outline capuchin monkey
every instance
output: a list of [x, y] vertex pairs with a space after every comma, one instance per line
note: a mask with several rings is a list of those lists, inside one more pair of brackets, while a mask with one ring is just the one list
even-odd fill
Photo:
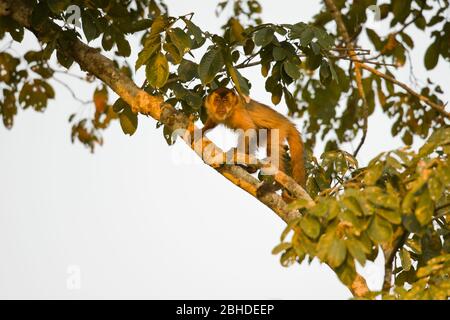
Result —
[[[306, 183], [305, 178], [305, 171], [303, 153], [303, 143], [300, 134], [293, 123], [284, 116], [267, 106], [253, 100], [247, 102], [232, 90], [225, 88], [218, 88], [210, 93], [206, 98], [205, 105], [208, 117], [202, 130], [203, 135], [208, 130], [213, 128], [219, 124], [222, 124], [231, 129], [237, 130], [257, 132], [261, 129], [267, 129], [267, 156], [273, 158], [272, 156], [278, 156], [278, 169], [286, 173], [285, 160], [285, 147], [286, 141], [289, 146], [291, 162], [292, 176], [297, 183], [304, 187]], [[278, 137], [277, 145], [275, 149], [278, 149], [278, 155], [273, 155], [272, 134]], [[249, 154], [251, 137], [246, 135], [244, 139], [245, 147], [245, 153]], [[240, 140], [242, 143], [242, 136]]]

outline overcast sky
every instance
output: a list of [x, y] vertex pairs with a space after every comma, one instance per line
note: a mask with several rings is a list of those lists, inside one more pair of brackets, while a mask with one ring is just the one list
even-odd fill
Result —
[[[92, 112], [93, 105], [79, 105], [64, 87], [54, 83], [58, 97], [50, 103], [44, 114], [38, 114], [32, 110], [20, 111], [12, 131], [0, 126], [0, 262], [0, 298], [113, 298], [194, 299], [199, 298], [270, 299], [348, 299], [351, 295], [330, 270], [317, 262], [284, 268], [270, 251], [278, 243], [284, 224], [274, 213], [245, 192], [233, 185], [209, 167], [194, 161], [180, 161], [180, 157], [194, 159], [190, 150], [181, 142], [169, 148], [164, 140], [161, 129], [155, 129], [155, 121], [141, 116], [137, 133], [131, 137], [124, 135], [116, 122], [104, 135], [105, 145], [92, 154], [80, 144], [70, 144], [70, 126], [66, 120], [73, 111], [89, 116]], [[320, 1], [276, 1], [262, 0], [265, 22], [287, 23], [306, 22], [319, 10]], [[363, 165], [380, 152], [402, 146], [401, 140], [390, 136], [391, 121], [378, 113], [370, 119], [368, 139], [358, 158]], [[214, 14], [216, 1], [171, 1], [167, 1], [171, 15], [177, 16], [195, 11], [194, 21], [205, 30], [218, 33], [225, 17], [218, 19]], [[421, 57], [429, 42], [427, 36], [418, 32], [413, 36], [416, 44], [413, 67], [417, 78], [425, 81], [427, 76], [441, 84], [446, 93], [450, 92], [448, 66], [441, 61], [435, 71], [425, 74]], [[244, 72], [253, 83], [251, 95], [257, 100], [270, 102], [270, 97], [264, 90], [264, 82], [257, 68]], [[362, 272], [372, 289], [379, 289], [383, 276], [381, 256], [375, 264], [369, 262]], [[94, 88], [71, 78], [58, 75], [84, 100], [90, 100]], [[218, 129], [210, 137], [222, 147], [232, 147], [232, 132]], [[35, 38], [28, 33], [22, 46], [13, 46], [17, 54], [31, 48], [38, 49]], [[138, 52], [138, 40], [132, 39], [133, 55], [129, 61], [133, 66]], [[398, 76], [409, 84], [408, 66]], [[142, 83], [143, 75], [138, 73], [137, 82]], [[73, 286], [74, 277], [81, 284]], [[319, 143], [316, 156], [323, 148]], [[78, 68], [73, 68], [72, 73], [80, 72]]]

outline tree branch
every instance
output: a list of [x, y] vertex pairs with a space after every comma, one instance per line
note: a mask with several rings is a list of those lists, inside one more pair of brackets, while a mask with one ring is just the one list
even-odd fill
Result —
[[397, 230], [393, 237], [392, 243], [382, 246], [385, 258], [385, 267], [384, 265], [385, 272], [382, 290], [388, 293], [391, 288], [392, 284], [392, 279], [393, 267], [394, 259], [399, 249], [403, 246], [409, 235], [409, 233], [404, 228], [400, 226]]
[[337, 8], [333, 0], [325, 0], [325, 3], [328, 8], [336, 23], [339, 32], [344, 40], [348, 49], [348, 54], [354, 65], [355, 74], [355, 78], [359, 94], [362, 100], [363, 104], [362, 108], [363, 116], [363, 135], [356, 149], [353, 154], [354, 157], [356, 157], [364, 143], [366, 139], [368, 127], [368, 104], [365, 92], [362, 83], [362, 79], [361, 64], [358, 58], [351, 38], [348, 32], [342, 17], [341, 12]]
[[371, 67], [361, 63], [361, 67], [366, 70], [392, 83], [402, 88], [410, 94], [431, 107], [450, 120], [450, 113], [445, 110], [445, 106], [436, 103], [432, 101], [428, 98], [416, 92], [405, 84], [388, 75], [381, 72]]

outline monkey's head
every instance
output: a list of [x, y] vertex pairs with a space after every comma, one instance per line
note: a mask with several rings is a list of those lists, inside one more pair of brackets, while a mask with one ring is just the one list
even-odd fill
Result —
[[206, 99], [205, 104], [208, 114], [212, 118], [217, 122], [224, 121], [230, 116], [235, 106], [239, 104], [239, 97], [234, 91], [227, 88], [218, 88], [209, 94]]

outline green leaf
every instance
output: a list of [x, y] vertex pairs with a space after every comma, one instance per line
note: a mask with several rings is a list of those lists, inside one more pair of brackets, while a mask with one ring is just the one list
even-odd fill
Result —
[[304, 231], [306, 235], [312, 239], [316, 239], [320, 234], [320, 229], [321, 227], [319, 221], [313, 217], [309, 216], [307, 216], [300, 220], [300, 226], [303, 231]]
[[364, 244], [363, 244], [359, 241], [358, 240], [353, 238], [348, 238], [345, 242], [347, 248], [350, 254], [363, 266], [364, 266], [366, 261], [365, 248]]
[[314, 32], [312, 28], [310, 27], [308, 27], [301, 33], [300, 38], [301, 44], [303, 47], [307, 47], [310, 44], [314, 37]]
[[301, 74], [300, 75], [299, 67], [290, 61], [288, 60], [286, 60], [283, 64], [283, 68], [287, 75], [290, 77], [294, 80], [298, 79], [299, 78]]
[[189, 37], [182, 29], [178, 28], [168, 29], [167, 33], [170, 38], [171, 42], [176, 46], [178, 50], [181, 55], [182, 56], [190, 50], [192, 46], [192, 41]]
[[178, 75], [180, 79], [180, 80], [185, 82], [190, 81], [195, 78], [198, 77], [198, 65], [195, 63], [189, 60], [183, 59], [180, 64], [177, 71], [178, 71]]
[[199, 76], [201, 80], [204, 85], [209, 83], [213, 80], [217, 73], [221, 70], [224, 65], [224, 59], [221, 50], [218, 48], [213, 48], [205, 53], [200, 62], [198, 69]]
[[83, 31], [88, 42], [97, 38], [99, 34], [95, 23], [91, 14], [87, 11], [82, 11], [81, 15], [82, 25]]
[[131, 52], [131, 48], [128, 41], [127, 41], [123, 35], [116, 37], [116, 42], [118, 49], [118, 54], [121, 56], [126, 57], [130, 56]]
[[410, 131], [406, 130], [408, 131], [405, 131], [402, 137], [402, 141], [407, 145], [411, 145], [413, 142], [413, 137]]
[[194, 37], [194, 41], [196, 42], [196, 46], [195, 47], [201, 46], [205, 41], [206, 39], [207, 38], [203, 37], [202, 30], [196, 25], [191, 21], [187, 19], [184, 19], [184, 21], [188, 30]]
[[429, 193], [427, 189], [425, 189], [425, 191], [420, 195], [415, 211], [415, 215], [417, 219], [422, 226], [426, 225], [431, 222], [434, 211], [434, 205]]
[[166, 57], [163, 53], [159, 52], [159, 53], [153, 56], [150, 60], [146, 67], [146, 78], [149, 83], [152, 87], [159, 88], [163, 87], [167, 81], [169, 74], [169, 67], [168, 62]]
[[372, 29], [368, 28], [366, 28], [366, 32], [370, 40], [373, 44], [376, 50], [380, 51], [383, 47], [383, 44], [380, 38], [376, 32]]
[[409, 251], [405, 250], [407, 249], [402, 248], [400, 252], [400, 258], [402, 266], [402, 267], [405, 271], [409, 271], [411, 268], [411, 257]]
[[175, 142], [176, 141], [172, 140], [172, 133], [173, 133], [169, 126], [165, 125], [164, 124], [163, 131], [163, 135], [166, 141], [169, 146], [174, 144]]
[[427, 70], [430, 70], [435, 68], [438, 62], [439, 58], [439, 43], [435, 40], [428, 48], [426, 51], [424, 58], [424, 63]]
[[385, 209], [381, 208], [377, 208], [376, 211], [376, 213], [380, 216], [384, 218], [393, 224], [401, 224], [402, 220], [401, 214], [400, 211], [396, 210]]
[[393, 231], [392, 229], [392, 225], [387, 221], [375, 215], [372, 220], [367, 231], [369, 236], [374, 242], [378, 244], [389, 240], [392, 236]]
[[352, 196], [348, 196], [344, 198], [343, 197], [342, 202], [345, 206], [346, 207], [357, 216], [361, 216], [364, 214], [360, 204], [358, 200], [354, 197]]
[[161, 46], [160, 42], [155, 42], [145, 46], [142, 51], [138, 54], [138, 58], [136, 61], [135, 67], [135, 71], [136, 71], [143, 65], [145, 65], [155, 52], [160, 50]]
[[102, 38], [102, 47], [107, 51], [111, 50], [113, 45], [114, 45], [114, 38], [111, 32], [109, 31], [105, 31]]
[[128, 108], [130, 107], [122, 98], [118, 98], [114, 103], [112, 107], [114, 112], [117, 113], [119, 113], [124, 109], [128, 107]]
[[58, 14], [60, 13], [68, 7], [71, 2], [70, 0], [47, 0], [47, 4], [50, 9], [53, 13]]
[[176, 46], [171, 42], [170, 43], [170, 38], [167, 38], [167, 42], [163, 45], [164, 50], [167, 52], [167, 57], [169, 61], [173, 64], [177, 65], [178, 64], [182, 61], [183, 57]]
[[340, 266], [345, 260], [347, 251], [346, 246], [344, 240], [340, 239], [334, 239], [331, 244], [328, 251], [327, 260], [329, 264], [332, 268], [336, 268]]
[[292, 247], [292, 244], [287, 242], [284, 242], [279, 244], [272, 250], [272, 254], [275, 255], [280, 253]]
[[272, 28], [268, 27], [264, 27], [256, 32], [255, 34], [254, 41], [257, 46], [265, 47], [267, 45], [272, 42], [272, 41], [274, 37], [274, 31]]
[[124, 109], [124, 110], [119, 116], [120, 124], [122, 129], [125, 134], [132, 135], [136, 132], [138, 124], [138, 118], [137, 114], [132, 112], [131, 108], [129, 106]]
[[399, 22], [404, 22], [406, 18], [407, 18], [411, 11], [411, 4], [412, 0], [402, 0], [400, 1], [392, 1], [392, 9], [395, 19]]
[[69, 69], [71, 65], [72, 65], [74, 61], [72, 57], [64, 54], [62, 51], [58, 50], [56, 53], [57, 59], [60, 64], [64, 67], [68, 69]]
[[383, 172], [384, 167], [383, 163], [377, 163], [377, 164], [369, 166], [365, 174], [364, 179], [365, 184], [370, 185], [375, 185], [378, 180], [381, 176]]
[[228, 73], [232, 79], [238, 92], [242, 95], [244, 95], [248, 96], [249, 94], [249, 88], [247, 82], [243, 76], [241, 75], [237, 69], [230, 65], [228, 65], [227, 69]]
[[444, 184], [440, 181], [438, 177], [431, 177], [428, 181], [428, 188], [431, 199], [436, 202], [444, 195], [444, 191], [445, 189]]
[[284, 48], [280, 47], [274, 47], [272, 54], [275, 61], [280, 61], [285, 59], [286, 57], [286, 50]]

